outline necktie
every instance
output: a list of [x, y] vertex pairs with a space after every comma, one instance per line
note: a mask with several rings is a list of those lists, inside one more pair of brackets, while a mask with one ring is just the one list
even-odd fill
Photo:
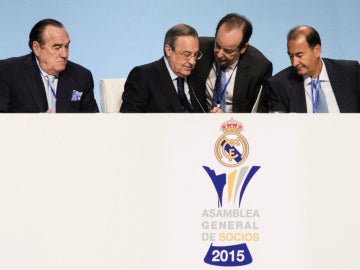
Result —
[[314, 112], [319, 113], [328, 113], [328, 108], [325, 95], [322, 89], [321, 88], [320, 80], [318, 78], [317, 80], [311, 79], [311, 87], [312, 95], [316, 94], [315, 95], [315, 99], [313, 97], [313, 101], [315, 100], [316, 102], [313, 102], [313, 107], [314, 106], [316, 106], [316, 110], [313, 110]]
[[54, 86], [54, 84], [55, 76], [49, 75], [47, 75], [46, 78], [48, 86], [48, 103], [50, 110], [51, 108], [54, 113], [56, 112], [56, 90]]
[[225, 69], [224, 67], [221, 67], [217, 69], [216, 79], [215, 84], [213, 96], [213, 106], [215, 107], [219, 105], [223, 112], [227, 111], [226, 110], [226, 91], [225, 86], [226, 82]]
[[178, 97], [180, 101], [183, 113], [184, 112], [190, 112], [191, 110], [190, 104], [189, 103], [185, 94], [184, 87], [184, 78], [178, 77], [177, 79], [177, 83]]

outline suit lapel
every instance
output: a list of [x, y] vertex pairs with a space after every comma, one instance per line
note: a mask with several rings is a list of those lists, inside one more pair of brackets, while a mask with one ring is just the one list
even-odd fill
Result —
[[327, 71], [331, 86], [335, 96], [336, 101], [338, 105], [340, 112], [344, 112], [347, 105], [347, 100], [351, 99], [351, 97], [345, 96], [344, 95], [344, 91], [341, 91], [342, 87], [340, 87], [348, 84], [342, 79], [345, 77], [339, 74], [343, 71], [336, 69], [332, 63], [326, 59], [323, 59], [324, 62], [326, 67], [326, 71]]
[[249, 76], [248, 64], [247, 61], [240, 61], [240, 58], [239, 60], [237, 70], [235, 76], [233, 95], [233, 104], [236, 103], [240, 103], [241, 101], [241, 97], [244, 91], [240, 90], [245, 88], [246, 78], [250, 77]]
[[[175, 87], [165, 63], [165, 61], [163, 58], [158, 61], [159, 67], [159, 72], [158, 76], [155, 77], [159, 78], [163, 78], [164, 79], [159, 79], [160, 85], [159, 89], [164, 89], [163, 93], [161, 93], [162, 97], [158, 97], [161, 98], [162, 102], [167, 103], [171, 107], [174, 112], [180, 112], [182, 111], [180, 102]], [[163, 75], [166, 74], [165, 76]]]
[[48, 107], [46, 92], [43, 81], [42, 82], [41, 74], [36, 62], [35, 57], [31, 55], [26, 59], [25, 64], [25, 69], [26, 71], [24, 75], [25, 82], [32, 98], [33, 102], [37, 108], [38, 111], [43, 112], [47, 111]]
[[64, 71], [59, 74], [57, 88], [57, 96], [56, 107], [58, 112], [66, 111], [67, 110], [65, 109], [70, 107], [71, 100], [72, 90], [76, 90], [78, 89], [73, 89], [74, 84], [73, 81], [72, 73], [71, 72], [67, 72], [66, 68]]

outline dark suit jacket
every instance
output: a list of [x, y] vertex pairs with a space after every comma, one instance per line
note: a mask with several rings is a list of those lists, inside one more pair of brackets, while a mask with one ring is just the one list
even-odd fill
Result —
[[[129, 74], [126, 81], [124, 92], [122, 97], [123, 102], [119, 112], [141, 112], [164, 113], [175, 113], [182, 112], [180, 102], [172, 80], [166, 66], [164, 58], [161, 58], [160, 60], [144, 65], [133, 68]], [[205, 93], [197, 93], [198, 85], [198, 81], [193, 76], [192, 80], [188, 79], [188, 84], [190, 89], [191, 103], [194, 112], [203, 112], [200, 106], [205, 106]]]
[[[33, 113], [46, 112], [49, 107], [47, 101], [45, 88], [41, 76], [40, 70], [36, 62], [35, 56], [32, 54], [11, 58], [0, 61], [0, 112], [27, 113]], [[57, 90], [56, 113], [99, 112], [94, 96], [93, 87], [94, 87], [93, 78], [91, 72], [83, 67], [72, 62], [68, 61], [65, 70], [59, 74], [58, 79]], [[73, 89], [83, 93], [81, 97], [80, 101], [71, 101]]]
[[[233, 112], [238, 112], [247, 113], [251, 111], [258, 95], [260, 88], [272, 74], [272, 64], [260, 51], [250, 45], [244, 54], [241, 55], [239, 61], [235, 78], [233, 96]], [[191, 76], [196, 74], [201, 78], [203, 91], [206, 91], [206, 81], [215, 60], [214, 51], [214, 45], [215, 39], [211, 37], [199, 37], [200, 46], [200, 50], [203, 54], [203, 57], [197, 61], [195, 68]], [[266, 91], [262, 91], [262, 93], [258, 109], [258, 112], [268, 112], [268, 103], [266, 99]]]
[[[345, 113], [351, 113], [360, 112], [360, 69], [358, 61], [336, 60], [323, 58], [329, 78], [340, 112]], [[270, 111], [305, 113], [307, 112], [305, 93], [304, 87], [303, 76], [297, 74], [296, 70], [290, 66], [269, 79], [268, 84], [268, 91], [269, 107]]]

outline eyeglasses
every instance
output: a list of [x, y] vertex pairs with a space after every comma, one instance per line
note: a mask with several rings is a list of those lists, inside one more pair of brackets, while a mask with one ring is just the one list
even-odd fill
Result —
[[178, 52], [174, 50], [174, 52], [180, 55], [185, 59], [188, 61], [189, 60], [192, 58], [196, 61], [201, 59], [203, 55], [201, 51], [198, 51], [194, 53], [192, 53], [188, 51], [182, 52]]

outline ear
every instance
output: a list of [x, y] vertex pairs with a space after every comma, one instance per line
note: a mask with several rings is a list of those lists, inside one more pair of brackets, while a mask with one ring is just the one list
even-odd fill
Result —
[[37, 41], [33, 41], [32, 46], [33, 51], [36, 56], [38, 56], [40, 52], [40, 43]]
[[165, 47], [165, 55], [166, 57], [170, 57], [171, 56], [172, 48], [171, 49], [170, 45], [166, 44]]
[[249, 43], [248, 43], [244, 44], [244, 45], [240, 50], [240, 54], [244, 54], [249, 45]]
[[321, 53], [321, 45], [317, 44], [314, 48], [314, 53], [316, 57], [320, 57]]

